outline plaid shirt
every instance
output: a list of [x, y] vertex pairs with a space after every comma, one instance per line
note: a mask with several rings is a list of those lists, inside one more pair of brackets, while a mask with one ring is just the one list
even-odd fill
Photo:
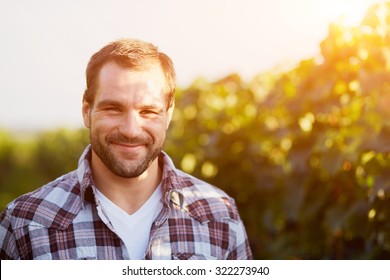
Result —
[[[79, 160], [78, 169], [65, 175], [46, 185], [11, 202], [0, 216], [0, 259], [130, 259], [125, 245], [115, 232], [110, 222], [102, 210], [96, 195], [90, 165], [91, 149], [89, 145]], [[163, 208], [151, 226], [149, 243], [145, 255], [145, 259], [251, 259], [252, 255], [244, 228], [233, 199], [220, 190], [175, 168], [171, 160], [165, 153], [160, 153], [159, 164], [163, 168], [162, 189], [162, 198]]]

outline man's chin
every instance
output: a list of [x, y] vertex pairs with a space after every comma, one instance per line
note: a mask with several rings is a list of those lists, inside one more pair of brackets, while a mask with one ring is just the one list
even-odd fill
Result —
[[135, 178], [140, 176], [146, 172], [150, 165], [150, 164], [144, 162], [134, 161], [126, 161], [125, 166], [123, 161], [119, 164], [114, 164], [116, 165], [108, 167], [111, 171], [111, 172], [120, 177], [129, 179], [131, 178]]

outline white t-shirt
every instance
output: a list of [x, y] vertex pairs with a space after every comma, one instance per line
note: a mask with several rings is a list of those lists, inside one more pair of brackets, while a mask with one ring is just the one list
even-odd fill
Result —
[[131, 259], [135, 260], [139, 260], [143, 259], [148, 245], [151, 226], [154, 220], [161, 210], [162, 206], [160, 199], [161, 199], [161, 183], [148, 200], [134, 213], [130, 215], [125, 211], [119, 207], [97, 190], [97, 195], [100, 201], [103, 210], [113, 226], [115, 231], [125, 244]]

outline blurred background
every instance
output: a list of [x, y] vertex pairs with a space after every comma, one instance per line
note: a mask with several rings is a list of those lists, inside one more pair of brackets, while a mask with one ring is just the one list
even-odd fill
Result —
[[88, 142], [88, 131], [82, 127], [81, 100], [85, 86], [84, 71], [90, 56], [108, 42], [125, 37], [138, 38], [156, 44], [174, 60], [178, 76], [176, 109], [165, 147], [178, 167], [219, 187], [235, 198], [245, 224], [255, 259], [390, 259], [390, 2], [363, 0], [244, 0], [186, 1], [174, 0], [152, 1], [88, 0], [74, 1], [14, 1], [0, 0], [0, 209], [4, 209], [12, 199], [36, 188], [77, 167], [77, 161]]

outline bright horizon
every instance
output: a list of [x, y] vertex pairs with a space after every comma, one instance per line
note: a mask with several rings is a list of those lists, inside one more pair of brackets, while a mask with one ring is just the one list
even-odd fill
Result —
[[124, 37], [137, 38], [153, 43], [173, 59], [178, 77], [178, 87], [185, 88], [200, 76], [211, 82], [232, 73], [237, 73], [248, 82], [257, 74], [281, 66], [290, 66], [299, 61], [319, 54], [319, 44], [327, 35], [329, 24], [342, 20], [348, 25], [358, 25], [371, 5], [383, 1], [371, 0], [252, 0], [236, 1], [232, 0], [194, 1], [167, 0], [159, 1], [112, 0], [56, 1], [47, 0], [27, 1], [14, 1], [0, 0], [0, 32], [1, 36], [0, 53], [0, 129], [21, 130], [48, 129], [58, 127], [82, 127], [81, 100], [85, 85], [84, 71], [90, 56], [108, 42]]

